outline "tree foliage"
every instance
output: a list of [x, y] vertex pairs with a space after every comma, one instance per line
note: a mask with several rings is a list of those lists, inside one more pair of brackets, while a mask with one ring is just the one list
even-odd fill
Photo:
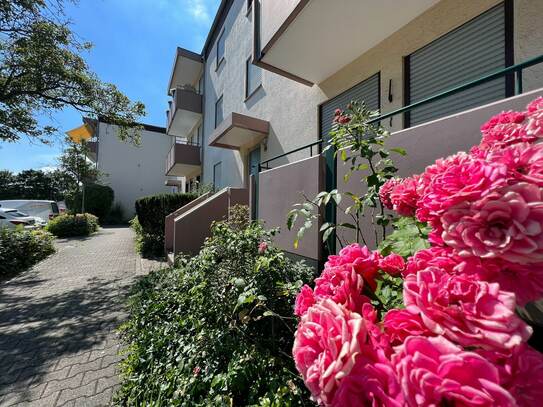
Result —
[[23, 135], [46, 142], [50, 136], [58, 130], [54, 127], [40, 124], [36, 115], [41, 114], [50, 115], [67, 107], [71, 107], [89, 117], [102, 119], [120, 126], [120, 137], [125, 139], [138, 136], [130, 128], [137, 126], [136, 119], [144, 113], [144, 105], [140, 102], [133, 102], [112, 84], [102, 82], [90, 69], [81, 55], [89, 51], [93, 45], [78, 40], [70, 28], [70, 23], [64, 12], [64, 0], [0, 0], [0, 140], [16, 141]]
[[40, 170], [28, 169], [15, 174], [7, 170], [0, 170], [0, 199], [4, 200], [11, 199], [42, 199], [59, 201], [64, 200], [68, 192], [78, 187], [74, 178], [62, 171], [58, 170], [47, 172]]

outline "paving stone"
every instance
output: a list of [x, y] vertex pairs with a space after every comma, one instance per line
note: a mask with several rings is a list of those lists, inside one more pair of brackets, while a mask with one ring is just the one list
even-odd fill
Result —
[[127, 316], [124, 306], [124, 299], [135, 279], [149, 271], [161, 267], [159, 262], [142, 261], [135, 251], [132, 231], [128, 228], [104, 228], [98, 233], [85, 239], [56, 239], [57, 252], [28, 271], [2, 283], [0, 299], [0, 406], [32, 406], [48, 407], [97, 406], [108, 405], [114, 392], [118, 387], [119, 338], [115, 331]]

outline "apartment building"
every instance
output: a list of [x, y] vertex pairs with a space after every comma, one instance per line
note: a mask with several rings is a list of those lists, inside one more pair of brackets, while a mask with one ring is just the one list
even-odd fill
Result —
[[127, 141], [121, 141], [118, 136], [118, 126], [97, 120], [84, 119], [84, 124], [78, 128], [68, 132], [69, 135], [75, 132], [86, 139], [90, 151], [88, 158], [92, 160], [101, 174], [100, 182], [113, 188], [115, 198], [114, 204], [119, 204], [123, 209], [127, 220], [135, 215], [135, 201], [140, 197], [162, 193], [174, 192], [183, 188], [182, 179], [170, 179], [164, 173], [164, 165], [171, 147], [171, 139], [166, 134], [166, 128], [144, 124], [142, 124], [139, 133], [141, 143], [137, 146]]
[[[226, 187], [249, 189], [254, 213], [271, 227], [281, 226], [283, 230], [277, 241], [285, 250], [313, 260], [321, 259], [317, 224], [297, 250], [292, 247], [293, 235], [284, 230], [284, 218], [292, 204], [301, 200], [301, 190], [307, 194], [331, 187], [330, 175], [333, 168], [333, 185], [340, 189], [351, 188], [340, 181], [343, 168], [319, 155], [321, 143], [331, 129], [334, 109], [345, 107], [350, 100], [362, 100], [370, 107], [388, 113], [543, 54], [543, 2], [538, 0], [379, 0], [222, 0], [201, 54], [178, 48], [168, 88], [172, 98], [168, 115], [168, 133], [179, 141], [172, 146], [173, 163], [167, 174], [214, 184], [217, 190]], [[393, 142], [405, 146], [410, 154], [400, 165], [403, 176], [418, 171], [440, 156], [468, 148], [477, 142], [478, 128], [485, 116], [504, 109], [519, 107], [530, 92], [543, 87], [543, 64], [534, 64], [523, 69], [521, 75], [510, 72], [460, 92], [386, 118], [382, 123], [393, 131]], [[444, 124], [456, 119], [463, 134], [453, 135], [444, 130]], [[187, 214], [197, 219], [198, 208], [205, 208], [204, 202]], [[263, 171], [259, 173], [259, 163], [264, 163]], [[258, 180], [258, 189], [251, 180]], [[224, 210], [216, 216], [226, 216]]]

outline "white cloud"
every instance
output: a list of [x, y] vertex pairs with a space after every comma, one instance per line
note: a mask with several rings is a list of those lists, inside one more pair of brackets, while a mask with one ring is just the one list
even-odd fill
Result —
[[55, 166], [44, 166], [37, 169], [40, 170], [46, 173], [53, 172], [59, 168]]
[[211, 18], [206, 4], [204, 0], [187, 0], [186, 2], [187, 6], [187, 10], [192, 17], [201, 22], [205, 22], [206, 23], [210, 22]]

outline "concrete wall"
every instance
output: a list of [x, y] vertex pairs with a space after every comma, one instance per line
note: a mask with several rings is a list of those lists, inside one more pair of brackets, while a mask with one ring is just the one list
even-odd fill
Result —
[[135, 213], [134, 204], [135, 200], [144, 196], [162, 193], [173, 192], [174, 188], [165, 186], [165, 166], [167, 154], [171, 147], [171, 138], [165, 134], [145, 130], [141, 130], [141, 145], [137, 146], [118, 140], [118, 130], [116, 126], [100, 122], [98, 131], [99, 143], [97, 167], [103, 174], [101, 181], [112, 188], [115, 194], [115, 203], [119, 203], [123, 208], [127, 218], [133, 217]]
[[[246, 186], [246, 171], [247, 151], [238, 152], [209, 146], [210, 136], [214, 129], [215, 105], [217, 98], [223, 95], [223, 108], [225, 117], [233, 111], [269, 121], [271, 129], [266, 148], [262, 147], [261, 154], [262, 160], [293, 149], [318, 139], [317, 105], [326, 98], [318, 87], [308, 87], [268, 71], [262, 71], [262, 87], [253, 94], [249, 99], [245, 100], [245, 63], [252, 53], [252, 13], [246, 14], [246, 0], [235, 0], [224, 23], [225, 37], [225, 59], [218, 70], [216, 64], [216, 42], [212, 47], [209, 57], [205, 64], [204, 162], [203, 167], [204, 176], [203, 183], [210, 183], [213, 179], [213, 165], [222, 161], [223, 185], [238, 186]], [[306, 151], [288, 158], [293, 161], [307, 156]]]
[[304, 221], [300, 218], [292, 232], [286, 228], [287, 213], [292, 209], [294, 204], [304, 202], [304, 195], [311, 199], [324, 189], [324, 160], [321, 155], [303, 160], [282, 166], [260, 173], [258, 191], [258, 218], [262, 220], [267, 228], [280, 228], [280, 233], [275, 237], [274, 242], [277, 246], [286, 251], [303, 257], [316, 260], [320, 259], [321, 249], [319, 234], [321, 219], [313, 222], [313, 226], [305, 232], [304, 236], [299, 242], [298, 248], [293, 247], [297, 231]]
[[267, 20], [262, 20], [261, 29], [261, 44], [263, 48], [269, 42], [272, 37], [279, 29], [283, 23], [301, 2], [301, 0], [261, 0], [261, 12], [262, 18]]
[[[387, 112], [400, 108], [404, 103], [403, 58], [437, 38], [445, 34], [501, 2], [500, 0], [443, 0], [415, 19], [333, 75], [318, 85], [329, 99], [376, 73], [381, 71], [381, 111]], [[514, 20], [514, 45], [515, 63], [520, 62], [543, 53], [543, 27], [541, 23], [543, 16], [543, 0], [514, 0], [515, 15]], [[525, 90], [531, 90], [543, 85], [543, 66], [526, 71]], [[393, 118], [391, 129], [396, 130], [402, 129], [402, 118], [398, 116]], [[393, 102], [388, 102], [388, 81], [392, 80]]]
[[249, 194], [247, 189], [226, 188], [203, 201], [200, 201], [174, 219], [174, 229], [173, 250], [174, 254], [182, 253], [194, 255], [199, 252], [206, 238], [210, 236], [211, 232], [211, 226], [214, 221], [219, 221], [227, 219], [229, 215], [229, 208], [237, 204], [248, 205]]
[[[407, 156], [403, 157], [395, 155], [394, 159], [399, 170], [398, 176], [404, 177], [423, 172], [425, 168], [439, 158], [448, 156], [459, 151], [467, 151], [474, 145], [478, 144], [481, 139], [480, 126], [492, 116], [504, 110], [524, 110], [527, 103], [539, 96], [543, 96], [543, 88], [537, 90], [453, 115], [394, 133], [390, 137], [388, 147], [401, 147], [407, 151]], [[343, 177], [350, 167], [338, 159], [337, 184], [339, 192], [349, 191], [358, 194], [363, 194], [363, 189], [359, 179], [354, 173], [348, 182], [344, 184]], [[372, 224], [369, 219], [361, 223], [369, 246], [376, 247]], [[355, 235], [349, 230], [344, 230], [339, 236], [346, 241], [353, 241]], [[337, 215], [338, 222], [352, 222], [346, 215], [338, 210]], [[344, 196], [343, 206], [347, 207], [351, 204], [348, 197]]]

